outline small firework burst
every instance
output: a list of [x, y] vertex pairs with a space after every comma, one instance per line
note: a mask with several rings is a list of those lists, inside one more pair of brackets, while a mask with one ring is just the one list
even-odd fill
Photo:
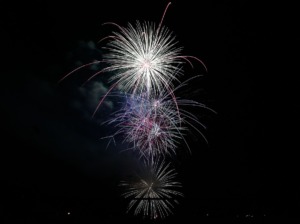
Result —
[[170, 168], [170, 163], [167, 163], [163, 160], [158, 158], [154, 161], [145, 162], [145, 171], [144, 175], [137, 176], [135, 180], [127, 181], [122, 181], [120, 184], [121, 187], [125, 188], [125, 192], [123, 195], [125, 198], [130, 199], [127, 212], [134, 210], [134, 215], [142, 215], [151, 219], [164, 218], [173, 213], [172, 210], [175, 204], [179, 204], [177, 198], [183, 197], [183, 194], [177, 189], [181, 188], [181, 184], [174, 180], [177, 174], [174, 169]]

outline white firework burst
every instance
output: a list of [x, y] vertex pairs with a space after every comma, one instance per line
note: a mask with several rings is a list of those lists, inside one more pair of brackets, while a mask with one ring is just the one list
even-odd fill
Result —
[[180, 56], [181, 48], [176, 46], [175, 36], [165, 27], [156, 27], [154, 23], [145, 22], [141, 23], [137, 21], [135, 26], [128, 24], [128, 27], [122, 27], [118, 26], [120, 30], [119, 32], [114, 32], [109, 41], [106, 48], [110, 52], [104, 56], [103, 61], [108, 64], [107, 71], [111, 71], [115, 73], [111, 78], [112, 81], [117, 82], [121, 85], [124, 91], [135, 93], [147, 92], [150, 96], [153, 92], [157, 92], [167, 87], [176, 76], [180, 74], [180, 66], [183, 62]]
[[177, 174], [174, 169], [170, 168], [170, 163], [165, 163], [165, 160], [158, 159], [153, 162], [146, 162], [145, 166], [147, 173], [146, 175], [137, 177], [137, 180], [131, 181], [122, 181], [120, 184], [121, 187], [125, 188], [125, 193], [122, 195], [126, 198], [131, 199], [128, 206], [127, 213], [134, 209], [134, 215], [142, 214], [142, 215], [151, 219], [164, 218], [173, 213], [172, 210], [175, 204], [179, 204], [177, 198], [184, 196], [178, 189], [182, 187], [180, 183], [174, 180]]
[[110, 80], [112, 84], [97, 106], [93, 115], [94, 116], [102, 103], [112, 90], [118, 87], [125, 92], [135, 94], [147, 93], [148, 98], [154, 96], [161, 91], [166, 90], [171, 93], [173, 88], [172, 82], [175, 80], [179, 81], [177, 77], [183, 73], [182, 66], [186, 62], [193, 66], [191, 59], [198, 61], [207, 70], [205, 64], [197, 57], [181, 54], [182, 48], [178, 46], [175, 36], [169, 29], [162, 25], [164, 16], [170, 4], [169, 2], [165, 10], [162, 18], [158, 26], [150, 22], [141, 22], [137, 21], [135, 25], [129, 23], [126, 28], [114, 23], [105, 23], [112, 24], [118, 28], [118, 31], [112, 32], [112, 34], [102, 39], [109, 40], [104, 48], [108, 52], [103, 56], [103, 60], [92, 62], [81, 66], [75, 69], [60, 79], [59, 83], [75, 72], [85, 67], [100, 63], [105, 63], [104, 68], [91, 76], [87, 81], [89, 81], [96, 76], [105, 72], [111, 72]]

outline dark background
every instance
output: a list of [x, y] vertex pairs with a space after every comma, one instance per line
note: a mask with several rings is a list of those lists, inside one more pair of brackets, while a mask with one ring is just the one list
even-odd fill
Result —
[[[101, 59], [101, 45], [96, 45], [97, 41], [110, 33], [113, 27], [100, 25], [105, 22], [115, 22], [124, 26], [129, 22], [133, 23], [137, 20], [159, 22], [168, 1], [88, 1], [67, 3], [48, 1], [41, 1], [1, 3], [1, 104], [1, 194], [1, 216], [5, 223], [13, 223], [18, 220], [22, 223], [83, 223], [129, 221], [136, 223], [147, 220], [126, 213], [126, 201], [120, 197], [121, 191], [117, 186], [126, 168], [134, 166], [135, 161], [128, 154], [120, 152], [124, 146], [117, 144], [106, 149], [106, 142], [100, 139], [110, 128], [98, 124], [112, 111], [107, 104], [94, 120], [89, 118], [103, 89], [101, 78], [80, 90], [79, 85], [94, 72], [88, 69], [72, 76], [58, 86], [57, 81], [65, 74], [82, 63], [87, 63], [95, 59]], [[208, 145], [195, 133], [186, 137], [193, 153], [189, 155], [183, 143], [179, 146], [179, 154], [172, 159], [182, 183], [185, 196], [175, 210], [175, 214], [164, 222], [203, 220], [214, 218], [259, 219], [280, 216], [287, 218], [297, 218], [299, 213], [298, 159], [297, 155], [298, 119], [299, 104], [296, 95], [297, 85], [283, 63], [285, 55], [280, 53], [285, 41], [280, 38], [282, 24], [281, 15], [272, 6], [250, 1], [228, 1], [221, 3], [209, 1], [183, 1], [173, 0], [163, 23], [173, 31], [185, 54], [197, 56], [202, 59], [208, 68], [207, 74], [199, 64], [193, 70], [186, 66], [187, 75], [205, 74], [202, 78], [190, 84], [184, 95], [204, 103], [215, 110], [217, 114], [194, 110], [208, 129], [202, 131], [209, 141]]]

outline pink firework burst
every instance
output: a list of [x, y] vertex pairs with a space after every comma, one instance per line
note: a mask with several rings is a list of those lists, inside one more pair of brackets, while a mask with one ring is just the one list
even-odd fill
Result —
[[[165, 155], [176, 154], [176, 149], [180, 141], [183, 140], [190, 151], [189, 146], [184, 136], [188, 129], [188, 128], [192, 128], [199, 132], [206, 142], [206, 139], [200, 129], [205, 127], [198, 119], [195, 115], [181, 108], [187, 106], [199, 107], [212, 110], [204, 105], [195, 101], [175, 98], [178, 105], [174, 105], [173, 92], [169, 93], [166, 91], [162, 91], [159, 95], [148, 98], [146, 94], [135, 95], [135, 94], [125, 95], [125, 105], [119, 110], [114, 113], [112, 118], [105, 122], [106, 124], [113, 125], [118, 129], [111, 137], [113, 140], [115, 136], [120, 135], [123, 137], [123, 142], [129, 143], [129, 149], [133, 149], [138, 151], [142, 157], [150, 159], [160, 155]], [[184, 85], [186, 83], [182, 83], [176, 90]]]

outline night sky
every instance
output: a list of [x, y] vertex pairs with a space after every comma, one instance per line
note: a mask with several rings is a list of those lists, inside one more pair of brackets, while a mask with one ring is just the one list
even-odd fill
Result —
[[[106, 148], [108, 140], [100, 139], [113, 131], [110, 126], [101, 125], [119, 104], [113, 99], [108, 99], [93, 119], [92, 114], [99, 100], [109, 86], [107, 82], [108, 76], [101, 76], [81, 87], [82, 83], [92, 74], [101, 69], [101, 65], [91, 67], [74, 74], [58, 85], [59, 78], [82, 64], [101, 59], [103, 51], [97, 41], [110, 34], [114, 27], [101, 25], [106, 22], [114, 22], [124, 26], [137, 20], [159, 22], [168, 1], [87, 1], [67, 3], [48, 1], [35, 1], [19, 3], [6, 3], [1, 6], [1, 98], [1, 194], [0, 210], [2, 223], [97, 223], [127, 222], [136, 223], [149, 222], [145, 219], [126, 214], [127, 201], [120, 196], [122, 192], [118, 187], [119, 182], [129, 169], [135, 169], [137, 161], [130, 153], [122, 152], [126, 147], [119, 142]], [[189, 133], [186, 138], [191, 149], [191, 155], [182, 141], [178, 148], [178, 155], [170, 158], [178, 173], [178, 180], [182, 183], [185, 196], [175, 208], [173, 215], [162, 222], [173, 223], [195, 220], [199, 222], [214, 218], [227, 219], [249, 219], [258, 220], [270, 217], [298, 218], [299, 213], [299, 158], [297, 154], [298, 147], [299, 101], [296, 96], [297, 84], [288, 69], [281, 70], [285, 55], [280, 53], [284, 40], [278, 37], [282, 26], [280, 17], [270, 5], [263, 5], [250, 1], [229, 1], [225, 2], [174, 0], [167, 13], [164, 23], [175, 35], [185, 54], [196, 56], [203, 60], [208, 68], [208, 73], [196, 62], [193, 70], [185, 65], [186, 76], [203, 75], [180, 92], [180, 96], [197, 100], [216, 110], [217, 114], [203, 110], [191, 109], [207, 128], [203, 133], [208, 140], [208, 144], [195, 132]]]

